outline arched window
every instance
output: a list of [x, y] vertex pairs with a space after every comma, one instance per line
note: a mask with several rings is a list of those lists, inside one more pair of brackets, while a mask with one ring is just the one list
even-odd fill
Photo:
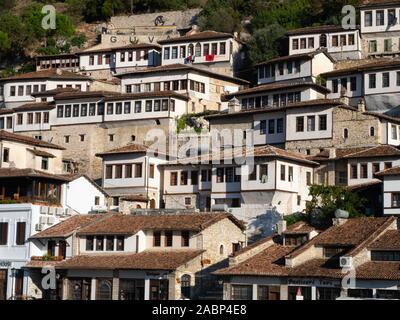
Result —
[[219, 252], [220, 250], [220, 255], [223, 255], [224, 253], [224, 246], [222, 245], [220, 245]]
[[189, 44], [188, 49], [188, 56], [189, 56], [193, 55], [194, 51], [194, 45], [193, 44]]
[[182, 299], [190, 299], [191, 289], [191, 276], [187, 274], [186, 274], [181, 277], [181, 293]]
[[327, 38], [326, 34], [322, 34], [320, 37], [320, 47], [322, 47], [326, 48], [327, 46]]
[[195, 47], [195, 55], [196, 57], [200, 57], [201, 55], [201, 44], [199, 43], [197, 43]]
[[112, 300], [112, 284], [111, 280], [100, 279], [98, 280], [97, 291], [96, 300]]
[[375, 128], [374, 127], [370, 127], [370, 136], [373, 137], [375, 136]]
[[139, 205], [136, 205], [137, 210], [138, 209], [141, 209], [142, 208], [141, 205], [137, 204]]
[[343, 138], [346, 139], [349, 137], [349, 132], [347, 128], [346, 127], [343, 131]]

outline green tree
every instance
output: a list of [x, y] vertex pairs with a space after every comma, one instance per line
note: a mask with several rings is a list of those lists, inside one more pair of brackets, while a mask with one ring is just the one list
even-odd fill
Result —
[[309, 194], [312, 198], [307, 207], [307, 211], [310, 215], [314, 209], [319, 208], [322, 212], [322, 216], [329, 219], [334, 217], [334, 214], [337, 209], [341, 209], [349, 212], [350, 217], [356, 217], [362, 215], [361, 212], [362, 207], [366, 200], [362, 198], [360, 198], [358, 194], [349, 190], [348, 187], [340, 186], [333, 186], [315, 185], [311, 185]]
[[198, 22], [200, 29], [205, 30], [213, 30], [221, 32], [232, 33], [240, 30], [240, 21], [241, 23], [240, 15], [230, 7], [225, 8], [221, 7], [212, 12], [208, 14], [201, 15]]
[[247, 43], [249, 48], [248, 53], [250, 60], [253, 64], [262, 62], [268, 60], [277, 56], [281, 53], [282, 49], [282, 40], [285, 35], [286, 30], [278, 24], [274, 24], [255, 31], [254, 33]]
[[9, 49], [10, 49], [11, 45], [11, 43], [7, 33], [0, 31], [0, 52], [4, 52]]

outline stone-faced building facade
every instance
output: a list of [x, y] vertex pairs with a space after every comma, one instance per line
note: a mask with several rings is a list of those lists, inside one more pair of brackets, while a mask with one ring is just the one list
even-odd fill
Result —
[[[43, 261], [38, 257], [31, 260], [26, 266], [29, 270], [31, 286], [39, 291], [34, 296], [72, 300], [173, 300], [198, 298], [208, 290], [216, 290], [218, 285], [211, 273], [226, 264], [228, 256], [246, 245], [245, 226], [231, 215], [226, 213], [182, 214], [177, 213], [168, 215], [123, 215], [115, 214], [99, 216], [77, 216], [34, 236], [30, 239], [43, 253], [50, 252], [53, 258], [51, 262]], [[48, 264], [53, 265], [61, 276], [58, 280], [57, 290], [44, 291], [40, 286], [40, 268]]]

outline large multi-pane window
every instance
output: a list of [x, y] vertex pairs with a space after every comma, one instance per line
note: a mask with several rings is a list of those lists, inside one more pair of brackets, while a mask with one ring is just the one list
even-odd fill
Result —
[[252, 285], [232, 285], [231, 288], [231, 299], [234, 300], [252, 300], [253, 296], [252, 295]]

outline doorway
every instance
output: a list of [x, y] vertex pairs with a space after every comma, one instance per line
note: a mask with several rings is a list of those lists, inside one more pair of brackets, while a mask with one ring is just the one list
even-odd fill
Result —
[[151, 280], [150, 283], [150, 300], [168, 300], [168, 280]]

